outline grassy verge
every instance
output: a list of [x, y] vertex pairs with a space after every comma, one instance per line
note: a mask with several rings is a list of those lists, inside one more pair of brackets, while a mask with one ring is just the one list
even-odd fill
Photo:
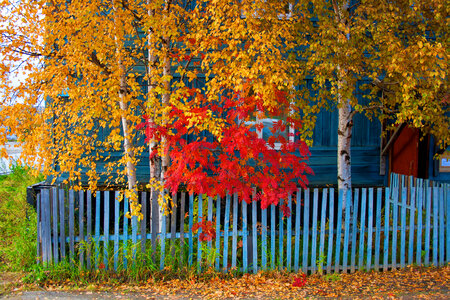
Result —
[[26, 201], [26, 187], [42, 180], [43, 178], [39, 176], [37, 177], [33, 176], [28, 168], [20, 166], [12, 166], [12, 174], [0, 176], [0, 272], [11, 271], [19, 271], [28, 270], [34, 265], [36, 256], [36, 214], [33, 208], [28, 205]]

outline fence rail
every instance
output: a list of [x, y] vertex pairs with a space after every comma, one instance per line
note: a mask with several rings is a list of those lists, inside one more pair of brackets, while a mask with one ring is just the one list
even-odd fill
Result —
[[[42, 189], [37, 196], [38, 236], [38, 256], [44, 264], [55, 264], [63, 260], [88, 268], [126, 269], [129, 263], [144, 263], [163, 268], [168, 265], [177, 267], [188, 265], [196, 267], [199, 272], [209, 266], [225, 271], [232, 269], [245, 272], [272, 269], [282, 269], [305, 272], [353, 272], [360, 269], [387, 270], [413, 264], [424, 265], [444, 265], [450, 261], [450, 184], [431, 185], [426, 180], [411, 180], [409, 185], [399, 184], [403, 177], [396, 175], [390, 187], [355, 189], [343, 200], [343, 191], [336, 191], [332, 188], [299, 190], [283, 202], [288, 209], [271, 206], [263, 211], [255, 201], [249, 204], [240, 201], [236, 195], [214, 198], [180, 193], [172, 195], [173, 204], [166, 208], [171, 210], [170, 214], [160, 215], [161, 208], [151, 204], [149, 192], [138, 192], [143, 214], [142, 220], [124, 217], [129, 208], [128, 201], [117, 201], [120, 193], [116, 191], [91, 192], [56, 189]], [[200, 220], [211, 221], [194, 233], [191, 228]], [[345, 200], [346, 210], [341, 209]]]

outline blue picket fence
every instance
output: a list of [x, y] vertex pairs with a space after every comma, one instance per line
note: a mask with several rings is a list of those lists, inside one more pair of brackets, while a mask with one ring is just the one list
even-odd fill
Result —
[[[151, 264], [162, 269], [167, 266], [194, 266], [199, 272], [211, 266], [220, 271], [235, 270], [246, 272], [273, 269], [308, 272], [353, 272], [357, 270], [386, 270], [414, 264], [442, 266], [450, 261], [450, 184], [430, 184], [428, 180], [411, 179], [398, 175], [392, 175], [390, 188], [356, 188], [343, 200], [343, 192], [330, 188], [300, 189], [284, 201], [291, 213], [287, 217], [281, 208], [272, 205], [263, 211], [255, 201], [249, 204], [240, 201], [236, 195], [228, 195], [224, 198], [180, 193], [172, 195], [173, 204], [166, 207], [171, 212], [161, 216], [159, 206], [150, 200], [150, 193], [139, 191], [139, 201], [142, 205], [143, 219], [126, 218], [125, 213], [129, 210], [128, 201], [116, 201], [121, 192], [116, 191], [78, 191], [49, 188], [42, 189], [37, 196], [38, 236], [38, 258], [45, 264], [56, 264], [63, 260], [88, 268], [125, 269], [132, 263]], [[199, 238], [201, 231], [193, 233], [191, 229], [200, 220], [211, 221], [216, 237], [208, 241], [203, 241]], [[345, 200], [346, 210], [341, 209]]]

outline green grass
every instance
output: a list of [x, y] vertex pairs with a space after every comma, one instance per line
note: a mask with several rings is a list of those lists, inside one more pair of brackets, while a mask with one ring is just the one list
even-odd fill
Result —
[[27, 204], [26, 199], [26, 187], [42, 180], [42, 176], [35, 177], [31, 173], [30, 169], [20, 166], [11, 166], [12, 173], [8, 175], [4, 175], [0, 176], [0, 271], [21, 271], [30, 269], [35, 262], [36, 254], [36, 214], [34, 209]]

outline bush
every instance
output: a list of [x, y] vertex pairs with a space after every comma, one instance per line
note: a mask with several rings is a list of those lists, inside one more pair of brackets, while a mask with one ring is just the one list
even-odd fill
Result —
[[33, 207], [28, 205], [26, 199], [26, 187], [42, 180], [42, 176], [34, 177], [29, 168], [20, 166], [12, 166], [12, 174], [0, 176], [0, 270], [5, 271], [14, 271], [27, 270], [35, 263], [36, 255], [36, 213]]

